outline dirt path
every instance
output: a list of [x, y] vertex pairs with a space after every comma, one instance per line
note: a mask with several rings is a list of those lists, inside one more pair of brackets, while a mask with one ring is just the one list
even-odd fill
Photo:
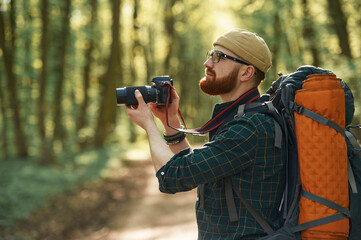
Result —
[[197, 239], [197, 230], [194, 207], [196, 196], [195, 190], [189, 192], [172, 195], [159, 193], [157, 180], [150, 160], [141, 161], [135, 160], [125, 162], [121, 168], [113, 169], [109, 177], [93, 184], [65, 194], [54, 199], [44, 208], [31, 215], [29, 220], [18, 221], [15, 228], [0, 232], [0, 239], [35, 240], [134, 240], [189, 240]]
[[119, 206], [117, 213], [109, 224], [99, 231], [75, 240], [95, 240], [99, 239], [116, 240], [165, 240], [167, 239], [178, 240], [197, 239], [197, 233], [194, 206], [196, 195], [195, 190], [189, 192], [173, 195], [163, 194], [159, 192], [157, 179], [155, 175], [153, 167], [149, 163], [150, 161], [143, 163], [137, 162], [132, 163], [133, 165], [144, 164], [143, 168], [144, 174], [142, 174], [145, 181], [144, 188], [140, 196]]

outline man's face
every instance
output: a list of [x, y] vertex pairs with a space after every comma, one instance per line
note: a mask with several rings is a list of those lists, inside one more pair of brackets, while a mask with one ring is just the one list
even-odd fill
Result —
[[[232, 91], [235, 87], [237, 83], [237, 78], [240, 67], [240, 64], [236, 63], [231, 60], [223, 58], [217, 63], [213, 63], [211, 58], [208, 58], [204, 64], [205, 68], [205, 77], [200, 80], [199, 85], [200, 89], [205, 93], [212, 96], [226, 94]], [[230, 51], [220, 46], [215, 46], [215, 50], [223, 52], [227, 54], [232, 55]]]

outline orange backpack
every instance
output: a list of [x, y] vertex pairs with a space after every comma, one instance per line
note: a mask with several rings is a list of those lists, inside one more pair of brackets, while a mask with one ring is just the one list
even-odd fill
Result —
[[244, 114], [258, 112], [271, 115], [275, 120], [275, 148], [280, 136], [285, 138], [287, 148], [286, 179], [286, 184], [282, 206], [280, 208], [285, 220], [284, 225], [279, 229], [272, 229], [266, 221], [257, 210], [253, 208], [241, 194], [239, 190], [231, 187], [230, 181], [226, 181], [226, 195], [230, 217], [235, 209], [232, 203], [233, 191], [267, 233], [262, 239], [353, 239], [359, 239], [361, 232], [361, 149], [351, 129], [354, 128], [361, 129], [360, 125], [354, 127], [350, 126], [354, 112], [354, 99], [351, 91], [345, 82], [338, 78], [330, 71], [310, 66], [302, 66], [293, 73], [281, 76], [272, 86], [264, 97], [270, 99], [262, 103], [253, 103], [240, 106], [236, 117], [240, 117]]

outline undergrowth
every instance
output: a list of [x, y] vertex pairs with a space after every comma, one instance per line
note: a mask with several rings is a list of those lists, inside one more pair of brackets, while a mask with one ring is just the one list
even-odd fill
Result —
[[51, 197], [72, 189], [79, 185], [88, 183], [101, 177], [106, 171], [109, 166], [115, 162], [120, 162], [122, 149], [104, 148], [75, 154], [64, 154], [58, 157], [58, 164], [55, 166], [41, 166], [36, 163], [34, 159], [12, 159], [0, 161], [0, 227], [4, 227], [11, 226], [14, 220], [19, 219], [27, 219], [30, 213], [40, 207], [45, 205], [47, 200]]

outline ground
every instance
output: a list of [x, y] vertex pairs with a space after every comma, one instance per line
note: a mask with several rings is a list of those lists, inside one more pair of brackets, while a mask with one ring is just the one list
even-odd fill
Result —
[[48, 205], [32, 214], [29, 220], [18, 221], [13, 229], [0, 230], [0, 239], [9, 240], [118, 240], [153, 240], [180, 239], [184, 240], [197, 238], [197, 230], [194, 207], [196, 196], [195, 190], [189, 192], [172, 195], [159, 193], [157, 180], [151, 161], [147, 160], [131, 160], [125, 161], [121, 168], [115, 168], [107, 178], [65, 193], [49, 201]]

